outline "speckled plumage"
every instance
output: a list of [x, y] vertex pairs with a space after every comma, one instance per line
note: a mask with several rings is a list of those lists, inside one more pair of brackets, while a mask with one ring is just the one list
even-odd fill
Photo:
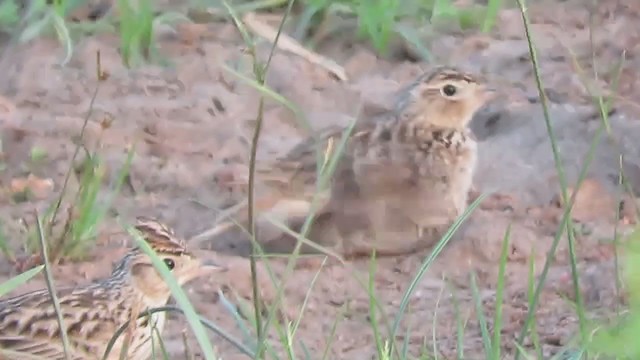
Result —
[[[393, 115], [385, 121], [377, 121], [355, 137], [350, 150], [334, 178], [330, 207], [336, 227], [342, 238], [342, 251], [346, 254], [370, 254], [373, 250], [382, 255], [392, 255], [408, 253], [433, 244], [465, 209], [477, 161], [477, 144], [468, 126], [474, 114], [487, 100], [491, 94], [476, 76], [450, 67], [441, 67], [423, 75], [401, 92]], [[451, 95], [445, 94], [447, 87], [455, 89]]]
[[[136, 247], [126, 254], [117, 264], [109, 277], [84, 286], [58, 289], [57, 293], [70, 344], [71, 359], [101, 359], [108, 342], [120, 326], [128, 321], [132, 314], [143, 312], [148, 308], [165, 305], [171, 295], [168, 287], [152, 266], [148, 257]], [[1, 359], [26, 359], [27, 355], [51, 359], [64, 359], [63, 347], [57, 319], [49, 293], [44, 289], [0, 301], [0, 349], [21, 353], [21, 355], [2, 354]], [[172, 271], [180, 283], [184, 283], [200, 275], [202, 269], [200, 262], [187, 252], [184, 242], [176, 236], [171, 229], [156, 221], [139, 217], [136, 228], [161, 258], [174, 260], [175, 266]], [[163, 312], [152, 314], [152, 321], [145, 317], [138, 319], [129, 347], [128, 359], [147, 359], [151, 354], [151, 324], [155, 324], [156, 329], [161, 333], [165, 322], [165, 316]], [[118, 359], [125, 335], [121, 335], [107, 359]]]
[[[477, 144], [468, 126], [474, 114], [492, 95], [478, 77], [452, 67], [439, 67], [426, 73], [398, 92], [394, 109], [373, 118], [359, 119], [348, 142], [347, 148], [337, 166], [330, 189], [330, 199], [325, 207], [319, 211], [319, 219], [309, 238], [323, 244], [334, 243], [343, 254], [368, 254], [375, 249], [378, 254], [400, 254], [410, 252], [433, 243], [466, 207], [477, 160]], [[273, 172], [289, 173], [292, 180], [284, 184], [302, 184], [313, 192], [318, 144], [320, 138], [320, 149], [329, 148], [329, 142], [338, 143], [344, 128], [334, 127], [302, 142], [285, 157], [274, 164]]]

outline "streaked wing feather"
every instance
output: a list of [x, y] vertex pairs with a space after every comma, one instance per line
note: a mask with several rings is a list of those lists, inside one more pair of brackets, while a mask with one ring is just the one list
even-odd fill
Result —
[[28, 359], [28, 356], [32, 356], [36, 358], [59, 360], [65, 359], [63, 348], [62, 344], [57, 344], [47, 340], [19, 335], [0, 335], [0, 348], [8, 350], [25, 357], [21, 357], [18, 359]]

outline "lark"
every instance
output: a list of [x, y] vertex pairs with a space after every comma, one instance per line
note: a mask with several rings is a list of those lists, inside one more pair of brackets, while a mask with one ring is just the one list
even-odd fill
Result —
[[[170, 289], [152, 264], [150, 259], [141, 249], [136, 247], [128, 252], [117, 264], [109, 277], [84, 286], [57, 290], [64, 324], [69, 341], [69, 353], [71, 360], [102, 359], [108, 343], [119, 328], [131, 319], [144, 314], [146, 310], [168, 304]], [[0, 301], [0, 359], [65, 359], [59, 325], [49, 292], [45, 289]], [[176, 236], [172, 230], [158, 221], [146, 218], [138, 218], [135, 227], [172, 272], [181, 285], [198, 277], [221, 268], [200, 260], [187, 251], [184, 241]], [[149, 316], [142, 316], [118, 338], [107, 359], [119, 359], [124, 340], [128, 335], [127, 359], [148, 359], [152, 353], [152, 344], [157, 344], [165, 324], [165, 312], [157, 312]]]
[[423, 75], [399, 93], [395, 108], [385, 119], [367, 123], [356, 129], [344, 157], [338, 166], [332, 183], [329, 211], [342, 241], [342, 253], [371, 253], [374, 249], [380, 254], [396, 255], [414, 251], [433, 244], [466, 209], [478, 158], [477, 142], [468, 126], [474, 115], [496, 92], [477, 76], [453, 67], [440, 67]]
[[[496, 93], [481, 77], [454, 67], [442, 66], [424, 73], [413, 82], [396, 93], [395, 107], [375, 116], [359, 118], [348, 137], [345, 150], [341, 154], [328, 189], [317, 189], [318, 169], [326, 169], [345, 132], [345, 128], [333, 127], [303, 141], [282, 158], [262, 168], [264, 173], [277, 174], [282, 180], [277, 184], [295, 205], [294, 215], [284, 222], [295, 229], [304, 218], [303, 212], [311, 208], [297, 203], [309, 199], [309, 193], [320, 190], [325, 200], [318, 211], [309, 239], [339, 251], [346, 256], [371, 253], [374, 249], [379, 254], [395, 255], [413, 252], [434, 242], [466, 208], [478, 157], [477, 144], [468, 126], [474, 115]], [[288, 213], [284, 201], [278, 204], [279, 219]]]

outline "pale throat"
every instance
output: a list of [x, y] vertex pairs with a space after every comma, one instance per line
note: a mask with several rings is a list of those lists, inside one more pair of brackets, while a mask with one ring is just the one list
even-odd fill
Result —
[[462, 116], [458, 114], [446, 116], [432, 116], [427, 113], [423, 113], [422, 115], [416, 117], [410, 122], [413, 127], [427, 127], [432, 126], [445, 129], [451, 129], [455, 130], [464, 131], [468, 128], [468, 125], [472, 119], [472, 115]]

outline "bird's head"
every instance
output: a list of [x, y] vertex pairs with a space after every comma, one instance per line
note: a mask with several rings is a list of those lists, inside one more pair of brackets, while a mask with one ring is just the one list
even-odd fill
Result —
[[484, 104], [495, 96], [495, 91], [491, 88], [479, 77], [453, 67], [439, 67], [422, 75], [413, 83], [402, 91], [399, 112], [403, 117], [412, 122], [428, 123], [438, 126], [462, 130], [467, 127], [473, 116]]
[[[196, 278], [222, 269], [222, 267], [211, 262], [202, 261], [187, 250], [185, 242], [174, 234], [173, 230], [155, 220], [144, 218], [138, 218], [135, 229], [150, 246], [173, 275], [179, 284], [182, 285]], [[127, 254], [119, 266], [120, 270], [127, 272], [134, 287], [149, 301], [154, 303], [163, 304], [168, 300], [171, 292], [162, 275], [158, 272], [149, 256], [137, 246]]]

